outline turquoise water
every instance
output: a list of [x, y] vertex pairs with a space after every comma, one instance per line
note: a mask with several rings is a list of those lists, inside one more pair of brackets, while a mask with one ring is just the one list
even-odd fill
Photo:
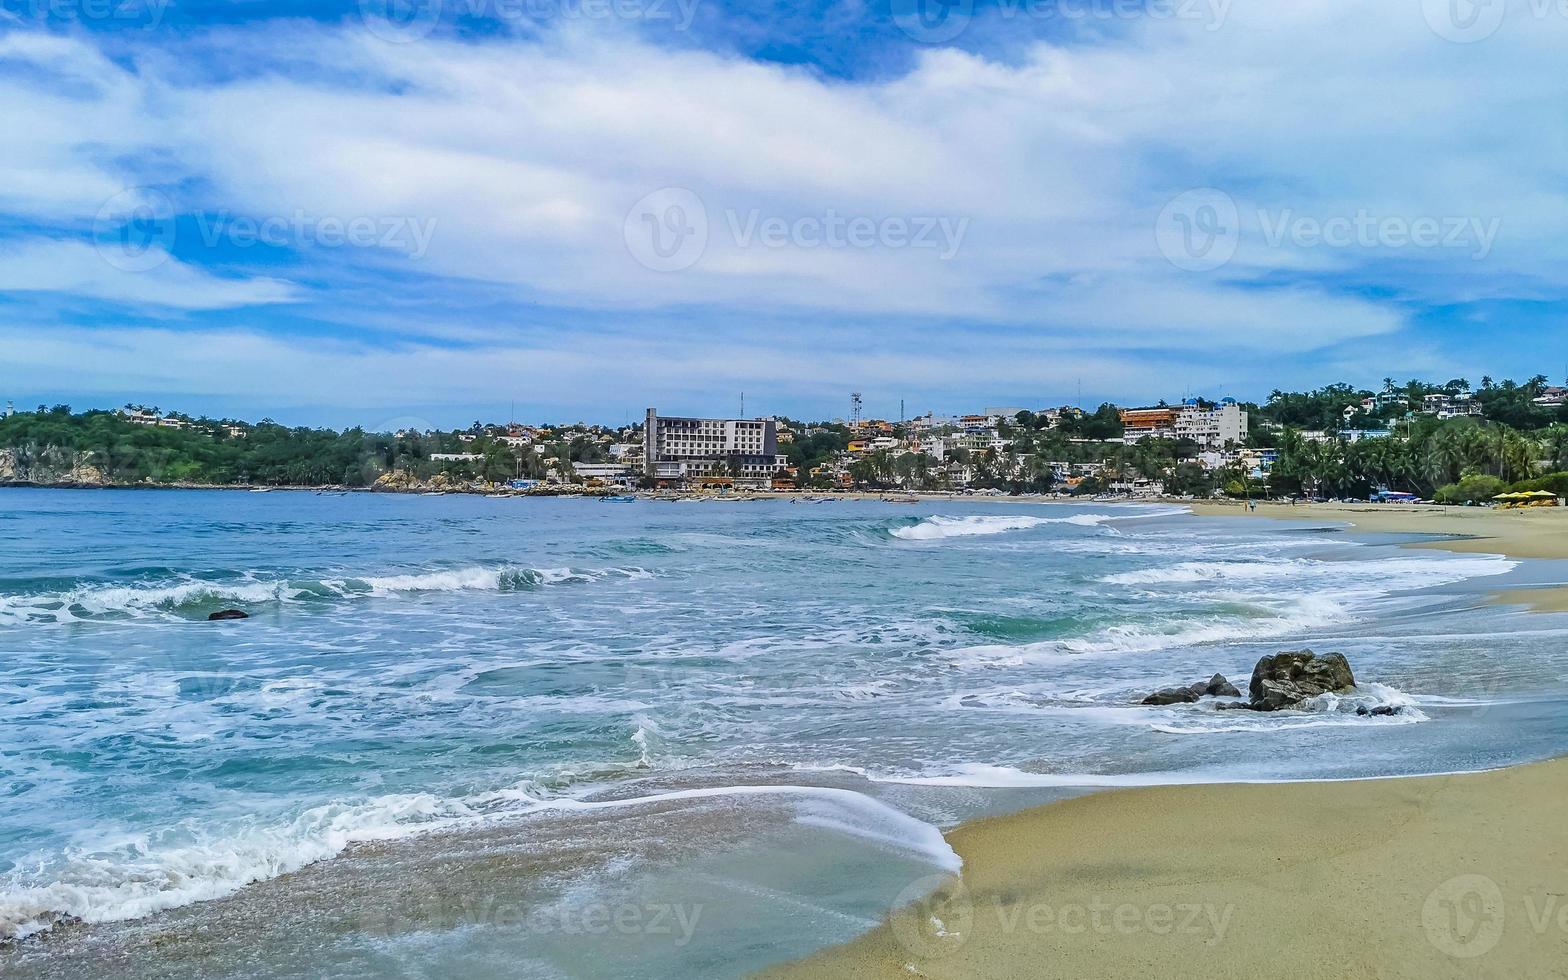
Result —
[[[991, 503], [682, 503], [218, 492], [4, 490], [0, 504], [0, 936], [32, 938], [0, 948], [0, 967], [16, 975], [319, 976], [731, 976], [856, 935], [922, 882], [957, 865], [938, 831], [960, 820], [1105, 786], [1186, 781], [1344, 777], [1474, 769], [1554, 755], [1567, 747], [1565, 620], [1486, 604], [1487, 589], [1557, 577], [1555, 565], [1407, 549], [1324, 525], [1191, 518], [1179, 507]], [[1301, 646], [1345, 651], [1362, 682], [1360, 694], [1277, 716], [1134, 705], [1150, 689], [1224, 672], [1242, 686], [1259, 654]], [[247, 609], [250, 620], [209, 624], [209, 611]], [[1356, 706], [1398, 705], [1395, 717], [1359, 717]]]

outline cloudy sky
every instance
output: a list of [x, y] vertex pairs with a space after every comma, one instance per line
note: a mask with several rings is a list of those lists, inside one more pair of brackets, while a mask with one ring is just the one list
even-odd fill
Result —
[[505, 416], [621, 422], [650, 405], [687, 414], [746, 412], [832, 418], [861, 390], [872, 414], [1105, 400], [1143, 401], [1194, 393], [1261, 399], [1273, 388], [1398, 377], [1562, 376], [1568, 369], [1568, 125], [1568, 6], [1541, 0], [1003, 0], [896, 0], [734, 4], [697, 0], [0, 0], [0, 399], [105, 407], [135, 401], [189, 411], [337, 425], [423, 420], [440, 427]]

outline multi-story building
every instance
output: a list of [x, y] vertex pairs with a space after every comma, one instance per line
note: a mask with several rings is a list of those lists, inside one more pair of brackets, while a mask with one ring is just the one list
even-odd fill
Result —
[[1482, 415], [1482, 407], [1480, 403], [1468, 391], [1455, 394], [1439, 393], [1426, 395], [1423, 400], [1423, 412], [1436, 415], [1440, 419]]
[[1154, 408], [1122, 409], [1120, 415], [1124, 428], [1123, 442], [1130, 445], [1149, 437], [1174, 438], [1177, 413], [1177, 409], [1163, 406]]
[[1205, 448], [1223, 448], [1226, 444], [1245, 442], [1247, 430], [1247, 415], [1233, 399], [1228, 398], [1207, 408], [1196, 399], [1189, 399], [1179, 407], [1162, 407], [1121, 410], [1124, 429], [1123, 443], [1133, 444], [1150, 437], [1190, 440]]
[[1202, 407], [1194, 400], [1187, 401], [1178, 412], [1175, 422], [1176, 437], [1190, 439], [1205, 448], [1221, 448], [1231, 443], [1240, 444], [1246, 441], [1247, 427], [1247, 415], [1233, 399], [1228, 398], [1209, 408]]
[[684, 417], [660, 417], [655, 409], [649, 408], [645, 416], [643, 455], [644, 475], [660, 484], [684, 484], [722, 481], [765, 489], [771, 488], [773, 479], [782, 476], [787, 464], [787, 457], [779, 455], [776, 424], [773, 419], [708, 419]]

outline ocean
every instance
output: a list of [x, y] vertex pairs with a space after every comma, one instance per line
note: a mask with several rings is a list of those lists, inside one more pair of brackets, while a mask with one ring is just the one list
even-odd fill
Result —
[[[1491, 590], [1563, 576], [1556, 564], [1398, 547], [1410, 537], [1358, 535], [1328, 520], [1197, 519], [1176, 505], [736, 501], [603, 503], [590, 500], [234, 492], [6, 490], [0, 493], [0, 967], [6, 977], [732, 977], [854, 937], [959, 865], [940, 832], [961, 821], [1108, 787], [1208, 781], [1330, 779], [1475, 770], [1553, 756], [1568, 749], [1568, 619], [1490, 604]], [[1304, 647], [1347, 655], [1360, 690], [1279, 715], [1136, 704], [1150, 690], [1224, 673], [1243, 690], [1259, 655]], [[246, 621], [207, 622], [225, 607], [249, 612]]]

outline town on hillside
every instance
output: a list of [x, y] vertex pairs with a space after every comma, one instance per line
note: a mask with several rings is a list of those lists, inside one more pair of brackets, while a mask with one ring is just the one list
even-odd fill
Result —
[[140, 405], [78, 413], [63, 405], [20, 412], [9, 406], [0, 421], [0, 482], [66, 485], [307, 486], [413, 491], [511, 493], [623, 493], [640, 489], [699, 494], [869, 490], [1190, 497], [1331, 497], [1481, 502], [1510, 491], [1568, 490], [1568, 391], [1538, 376], [1524, 383], [1454, 379], [1442, 384], [1386, 381], [1375, 391], [1338, 384], [1305, 392], [1275, 391], [1262, 403], [1192, 398], [1141, 406], [997, 406], [962, 415], [926, 414], [894, 420], [866, 416], [860, 394], [851, 395], [847, 417], [808, 423], [784, 417], [702, 418], [648, 410], [639, 422], [624, 425], [483, 423], [448, 431], [339, 431], [196, 417]]

